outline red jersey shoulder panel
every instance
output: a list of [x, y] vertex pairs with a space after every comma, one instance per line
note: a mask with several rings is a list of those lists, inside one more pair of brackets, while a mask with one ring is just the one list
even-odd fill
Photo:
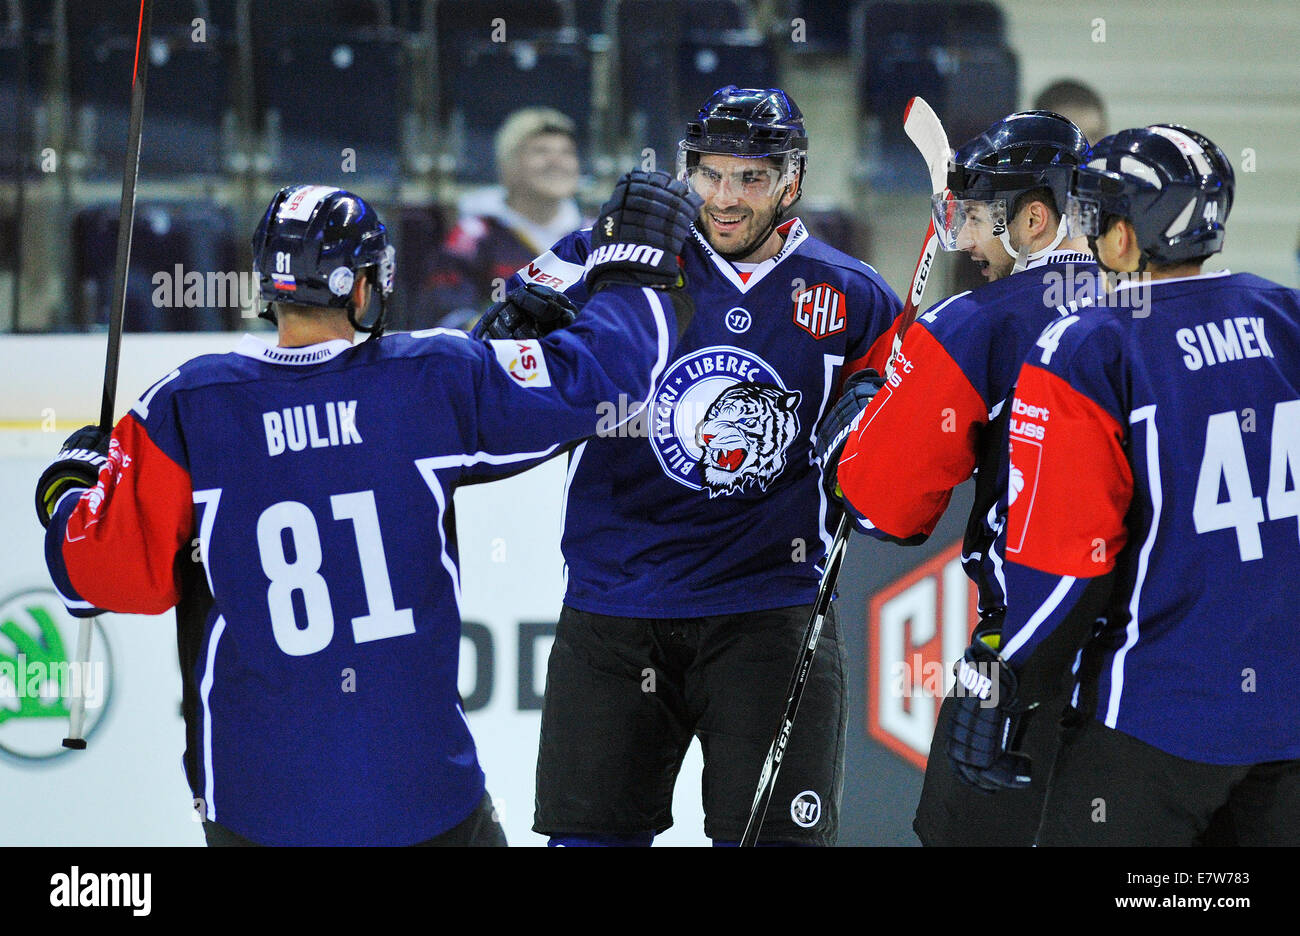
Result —
[[1006, 554], [1008, 560], [1049, 573], [1087, 578], [1109, 573], [1127, 540], [1124, 520], [1133, 494], [1133, 477], [1124, 449], [1125, 430], [1108, 411], [1056, 374], [1027, 363], [1021, 369], [1010, 417], [1011, 462]]
[[[953, 488], [969, 478], [975, 466], [979, 428], [987, 422], [988, 414], [982, 399], [956, 362], [927, 329], [918, 325], [907, 330], [894, 374], [866, 409], [857, 432], [848, 437], [837, 474], [844, 494], [857, 511], [890, 536], [902, 538], [931, 533], [946, 508]], [[878, 341], [893, 341], [884, 334]]]

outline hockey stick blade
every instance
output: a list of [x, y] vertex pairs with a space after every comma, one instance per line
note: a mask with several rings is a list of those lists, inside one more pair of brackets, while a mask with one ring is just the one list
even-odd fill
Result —
[[935, 195], [942, 192], [947, 188], [947, 168], [951, 153], [947, 137], [941, 122], [933, 110], [923, 98], [913, 97], [908, 103], [904, 117], [904, 131], [920, 152], [925, 162], [930, 176], [932, 191]]
[[[926, 162], [933, 194], [946, 194], [947, 169], [951, 154], [946, 134], [940, 120], [925, 100], [918, 96], [910, 99], [904, 114], [904, 129]], [[886, 366], [886, 378], [891, 376], [899, 357], [904, 333], [915, 319], [938, 252], [938, 243], [933, 214], [931, 214], [926, 234], [892, 344], [890, 357]]]

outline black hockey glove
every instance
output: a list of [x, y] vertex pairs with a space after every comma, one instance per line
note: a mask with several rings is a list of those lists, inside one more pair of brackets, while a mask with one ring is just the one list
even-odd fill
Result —
[[586, 261], [586, 284], [591, 294], [610, 281], [660, 288], [672, 288], [683, 284], [679, 258], [703, 200], [683, 183], [661, 172], [631, 171], [620, 178], [609, 201], [604, 204], [592, 229], [591, 252]]
[[483, 313], [471, 332], [472, 336], [482, 340], [505, 339], [523, 340], [542, 338], [551, 332], [571, 325], [575, 320], [578, 311], [575, 305], [563, 294], [549, 287], [537, 284], [527, 284], [508, 294], [502, 302], [497, 303]]
[[1017, 745], [1027, 711], [1017, 703], [1017, 677], [998, 652], [1001, 642], [1000, 631], [977, 632], [955, 669], [958, 681], [954, 691], [956, 705], [947, 740], [947, 752], [958, 777], [968, 784], [989, 793], [1002, 789], [1022, 789], [1030, 785], [1032, 764], [1029, 757], [1012, 749]]
[[823, 420], [817, 436], [815, 450], [816, 456], [823, 469], [823, 481], [828, 495], [833, 499], [842, 499], [843, 495], [838, 483], [838, 464], [849, 435], [857, 428], [860, 415], [885, 383], [884, 378], [872, 368], [854, 372], [846, 381], [841, 395]]
[[91, 425], [83, 427], [69, 436], [53, 462], [45, 469], [37, 483], [35, 498], [37, 515], [43, 527], [47, 527], [59, 499], [70, 490], [77, 488], [89, 488], [97, 483], [100, 469], [105, 462], [109, 447], [110, 434], [99, 427]]

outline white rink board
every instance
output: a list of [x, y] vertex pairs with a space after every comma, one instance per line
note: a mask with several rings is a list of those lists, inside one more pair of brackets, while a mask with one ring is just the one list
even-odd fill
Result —
[[[153, 617], [106, 615], [101, 618], [111, 648], [113, 693], [87, 749], [42, 760], [23, 759], [0, 750], [0, 845], [202, 845], [201, 828], [193, 819], [181, 762], [184, 739], [173, 613]], [[563, 567], [558, 545], [564, 465], [560, 459], [508, 480], [463, 489], [455, 498], [461, 555], [464, 619], [483, 623], [491, 633], [494, 655], [492, 692], [485, 705], [468, 716], [491, 792], [500, 809], [511, 845], [543, 845], [545, 839], [531, 831], [539, 710], [519, 706], [519, 622], [554, 622], [563, 596]], [[56, 409], [59, 431], [0, 430], [0, 600], [50, 586], [42, 554], [42, 531], [33, 514], [33, 483], [67, 432], [91, 418], [98, 405], [104, 353], [104, 336], [0, 337], [0, 421], [39, 421], [44, 408]], [[128, 336], [124, 342], [118, 413], [125, 412], [137, 394], [187, 356], [232, 348], [238, 335]], [[700, 790], [701, 755], [695, 742], [683, 766], [674, 803], [675, 827], [656, 840], [658, 844], [705, 845]], [[476, 660], [472, 641], [462, 639], [461, 690], [466, 697], [475, 690]], [[534, 641], [533, 692], [541, 696], [549, 637]], [[50, 718], [39, 725], [44, 738], [60, 738], [67, 723]], [[13, 736], [17, 720], [0, 723], [0, 748]], [[52, 386], [55, 374], [69, 375], [61, 387]], [[0, 637], [0, 654], [13, 649]]]

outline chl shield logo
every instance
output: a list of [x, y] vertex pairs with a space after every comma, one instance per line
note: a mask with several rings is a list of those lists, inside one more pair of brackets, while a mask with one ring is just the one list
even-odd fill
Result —
[[69, 706], [75, 693], [85, 694], [86, 703], [85, 738], [89, 738], [96, 730], [109, 706], [112, 689], [112, 659], [102, 626], [93, 623], [89, 665], [78, 666], [75, 659], [79, 621], [67, 613], [56, 593], [48, 589], [34, 589], [11, 596], [0, 604], [0, 752], [30, 761], [54, 758], [69, 751], [60, 744], [68, 729]]
[[844, 331], [846, 324], [846, 300], [843, 292], [827, 283], [820, 283], [803, 290], [795, 296], [793, 316], [794, 323], [818, 340]]
[[790, 811], [792, 821], [797, 825], [803, 828], [810, 828], [816, 825], [821, 816], [821, 805], [819, 796], [815, 791], [805, 790], [797, 795], [791, 802]]
[[940, 703], [954, 682], [953, 665], [963, 654], [978, 616], [978, 592], [961, 566], [961, 542], [957, 543], [883, 588], [870, 599], [868, 629], [868, 726], [871, 737], [921, 770], [925, 768]]
[[689, 488], [706, 491], [710, 497], [745, 492], [763, 492], [785, 468], [787, 450], [800, 431], [797, 409], [802, 394], [787, 389], [778, 372], [752, 352], [726, 346], [716, 346], [699, 350], [676, 361], [661, 382], [651, 407], [650, 443], [666, 475]]

